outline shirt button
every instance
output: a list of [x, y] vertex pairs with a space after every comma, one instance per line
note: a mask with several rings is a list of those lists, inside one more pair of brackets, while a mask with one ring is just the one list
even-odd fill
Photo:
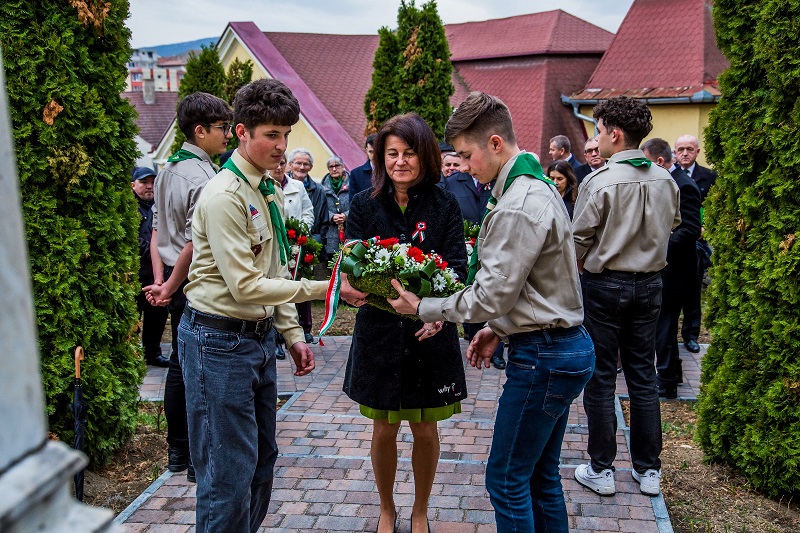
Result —
[[403, 327], [403, 323], [401, 320], [398, 324], [398, 327], [402, 328]]
[[401, 242], [405, 242], [406, 240], [406, 236], [405, 234], [401, 234], [399, 237], [399, 239]]

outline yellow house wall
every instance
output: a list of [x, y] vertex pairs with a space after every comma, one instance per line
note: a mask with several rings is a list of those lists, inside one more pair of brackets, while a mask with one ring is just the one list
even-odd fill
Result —
[[[698, 163], [703, 166], [708, 166], [703, 148], [703, 132], [708, 123], [708, 116], [714, 104], [666, 104], [662, 105], [651, 105], [650, 109], [653, 116], [653, 130], [647, 139], [658, 137], [667, 140], [673, 148], [678, 137], [685, 134], [689, 134], [698, 138], [700, 143], [700, 154], [698, 158]], [[581, 106], [580, 110], [581, 114], [592, 117], [592, 106]], [[594, 135], [593, 124], [583, 121], [588, 136]]]
[[[289, 143], [286, 156], [292, 149], [300, 147], [307, 149], [312, 154], [314, 161], [314, 167], [309, 174], [317, 181], [321, 181], [327, 172], [325, 163], [333, 154], [326, 144], [319, 138], [302, 115], [301, 107], [301, 120], [293, 126], [289, 138]], [[231, 62], [238, 58], [242, 62], [249, 60], [253, 63], [253, 80], [270, 77], [260, 64], [254, 59], [237, 39], [221, 60], [226, 72]]]

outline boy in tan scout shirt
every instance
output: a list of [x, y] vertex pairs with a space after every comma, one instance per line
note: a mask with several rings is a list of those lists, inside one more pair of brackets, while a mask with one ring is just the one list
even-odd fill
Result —
[[292, 280], [286, 265], [290, 254], [282, 213], [282, 194], [266, 172], [277, 167], [285, 151], [291, 127], [299, 120], [299, 104], [285, 84], [273, 79], [261, 79], [238, 90], [234, 106], [235, 132], [241, 144], [206, 186], [196, 206], [193, 224], [194, 252], [185, 293], [189, 302], [178, 329], [179, 353], [184, 371], [191, 452], [197, 476], [196, 531], [256, 532], [268, 510], [278, 449], [275, 438], [276, 398], [275, 328], [282, 333], [297, 368], [295, 375], [304, 376], [314, 369], [314, 355], [304, 341], [303, 329], [299, 326], [294, 303], [326, 297], [327, 281]]
[[487, 367], [501, 336], [508, 339], [509, 348], [506, 385], [500, 398], [491, 451], [486, 469], [486, 484], [495, 512], [498, 532], [543, 530], [568, 533], [568, 521], [558, 467], [560, 451], [571, 403], [580, 393], [594, 368], [593, 343], [582, 326], [583, 312], [569, 218], [563, 201], [534, 156], [518, 149], [509, 110], [498, 98], [474, 91], [455, 111], [446, 126], [446, 137], [462, 158], [461, 170], [473, 175], [483, 185], [497, 179], [480, 229], [477, 250], [469, 267], [475, 283], [448, 298], [419, 298], [392, 281], [401, 296], [390, 302], [399, 313], [418, 314], [423, 321], [478, 322], [488, 321], [489, 325], [474, 336], [466, 354], [473, 367]]

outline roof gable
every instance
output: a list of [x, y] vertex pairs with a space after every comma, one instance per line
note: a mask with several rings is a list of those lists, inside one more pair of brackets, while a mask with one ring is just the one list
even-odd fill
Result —
[[605, 98], [620, 94], [643, 97], [669, 97], [689, 95], [702, 91], [718, 95], [717, 78], [721, 71], [728, 67], [728, 62], [717, 47], [711, 15], [711, 0], [635, 0], [622, 23], [616, 36], [582, 92], [572, 96], [577, 99], [582, 97]]
[[129, 100], [139, 114], [135, 122], [140, 130], [139, 136], [152, 146], [157, 146], [175, 117], [178, 100], [178, 93], [157, 91], [155, 95], [155, 102], [151, 104], [144, 104], [144, 92], [123, 92], [121, 95]]

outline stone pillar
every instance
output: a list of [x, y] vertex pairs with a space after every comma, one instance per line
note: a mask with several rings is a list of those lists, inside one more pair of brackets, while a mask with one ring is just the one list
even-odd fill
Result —
[[0, 294], [4, 295], [0, 317], [0, 531], [5, 533], [50, 532], [102, 532], [119, 531], [111, 527], [112, 511], [81, 504], [71, 496], [70, 487], [73, 475], [87, 464], [86, 456], [61, 443], [47, 440], [47, 427], [38, 353], [36, 325], [15, 158], [12, 141], [11, 124], [6, 97], [5, 80], [0, 55], [0, 192]]

